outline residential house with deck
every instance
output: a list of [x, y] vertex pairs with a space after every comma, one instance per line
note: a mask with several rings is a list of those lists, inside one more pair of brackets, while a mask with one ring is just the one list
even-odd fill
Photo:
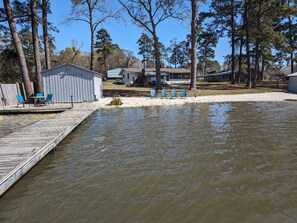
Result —
[[[122, 68], [120, 75], [122, 76], [122, 80], [124, 84], [129, 84], [142, 83], [142, 85], [153, 85], [156, 81], [156, 72], [155, 68], [148, 68], [144, 69], [138, 68]], [[162, 83], [171, 84], [190, 83], [190, 70], [183, 68], [161, 68], [161, 81]]]

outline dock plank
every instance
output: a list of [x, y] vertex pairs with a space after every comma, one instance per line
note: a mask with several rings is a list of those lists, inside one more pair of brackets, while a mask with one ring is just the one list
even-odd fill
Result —
[[69, 134], [85, 119], [97, 109], [96, 103], [86, 103], [60, 113], [53, 117], [46, 118], [10, 134], [0, 138], [0, 196], [46, 155], [53, 149]]

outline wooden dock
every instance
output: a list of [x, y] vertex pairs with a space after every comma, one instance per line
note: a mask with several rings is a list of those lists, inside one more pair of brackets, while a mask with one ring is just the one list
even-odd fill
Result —
[[0, 115], [8, 115], [13, 114], [11, 115], [18, 114], [28, 114], [35, 113], [39, 114], [52, 113], [58, 113], [71, 109], [71, 105], [69, 104], [57, 104], [53, 105], [43, 106], [39, 106], [33, 107], [35, 106], [30, 106], [30, 108], [27, 104], [24, 108], [21, 104], [19, 107], [13, 106], [8, 106], [3, 109], [0, 109]]
[[8, 189], [28, 171], [53, 149], [84, 120], [97, 109], [96, 103], [85, 103], [57, 115], [37, 122], [10, 134], [4, 137], [0, 138], [0, 196]]

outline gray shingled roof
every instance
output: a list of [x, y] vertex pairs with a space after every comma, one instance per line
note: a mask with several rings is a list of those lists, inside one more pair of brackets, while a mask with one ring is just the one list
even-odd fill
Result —
[[297, 72], [294, 73], [289, 75], [287, 76], [289, 77], [293, 77], [297, 76]]
[[85, 71], [89, 72], [102, 77], [103, 75], [103, 74], [96, 72], [92, 70], [87, 69], [83, 67], [81, 67], [77, 65], [69, 63], [65, 63], [60, 65], [59, 65], [51, 68], [47, 70], [43, 70], [42, 73], [52, 72], [52, 71], [61, 67], [67, 66], [71, 66]]
[[[291, 73], [291, 66], [286, 67], [282, 68], [279, 72], [281, 74], [290, 75]], [[294, 70], [296, 71], [296, 67]]]

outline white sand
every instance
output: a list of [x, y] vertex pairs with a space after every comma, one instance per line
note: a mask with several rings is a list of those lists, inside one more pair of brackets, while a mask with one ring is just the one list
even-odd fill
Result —
[[[249, 94], [227, 95], [201, 96], [197, 97], [189, 97], [181, 99], [181, 98], [172, 99], [168, 98], [169, 99], [164, 99], [156, 98], [158, 99], [153, 99], [146, 97], [121, 97], [123, 104], [121, 107], [134, 107], [157, 106], [180, 105], [191, 103], [210, 103], [233, 102], [260, 102], [269, 101], [273, 102], [274, 101], [297, 100], [297, 94], [286, 93], [278, 92], [274, 92], [270, 93], [259, 93]], [[106, 105], [113, 99], [109, 97], [100, 99], [97, 103], [99, 107], [107, 107], [105, 108], [116, 107], [114, 106], [108, 106]]]

